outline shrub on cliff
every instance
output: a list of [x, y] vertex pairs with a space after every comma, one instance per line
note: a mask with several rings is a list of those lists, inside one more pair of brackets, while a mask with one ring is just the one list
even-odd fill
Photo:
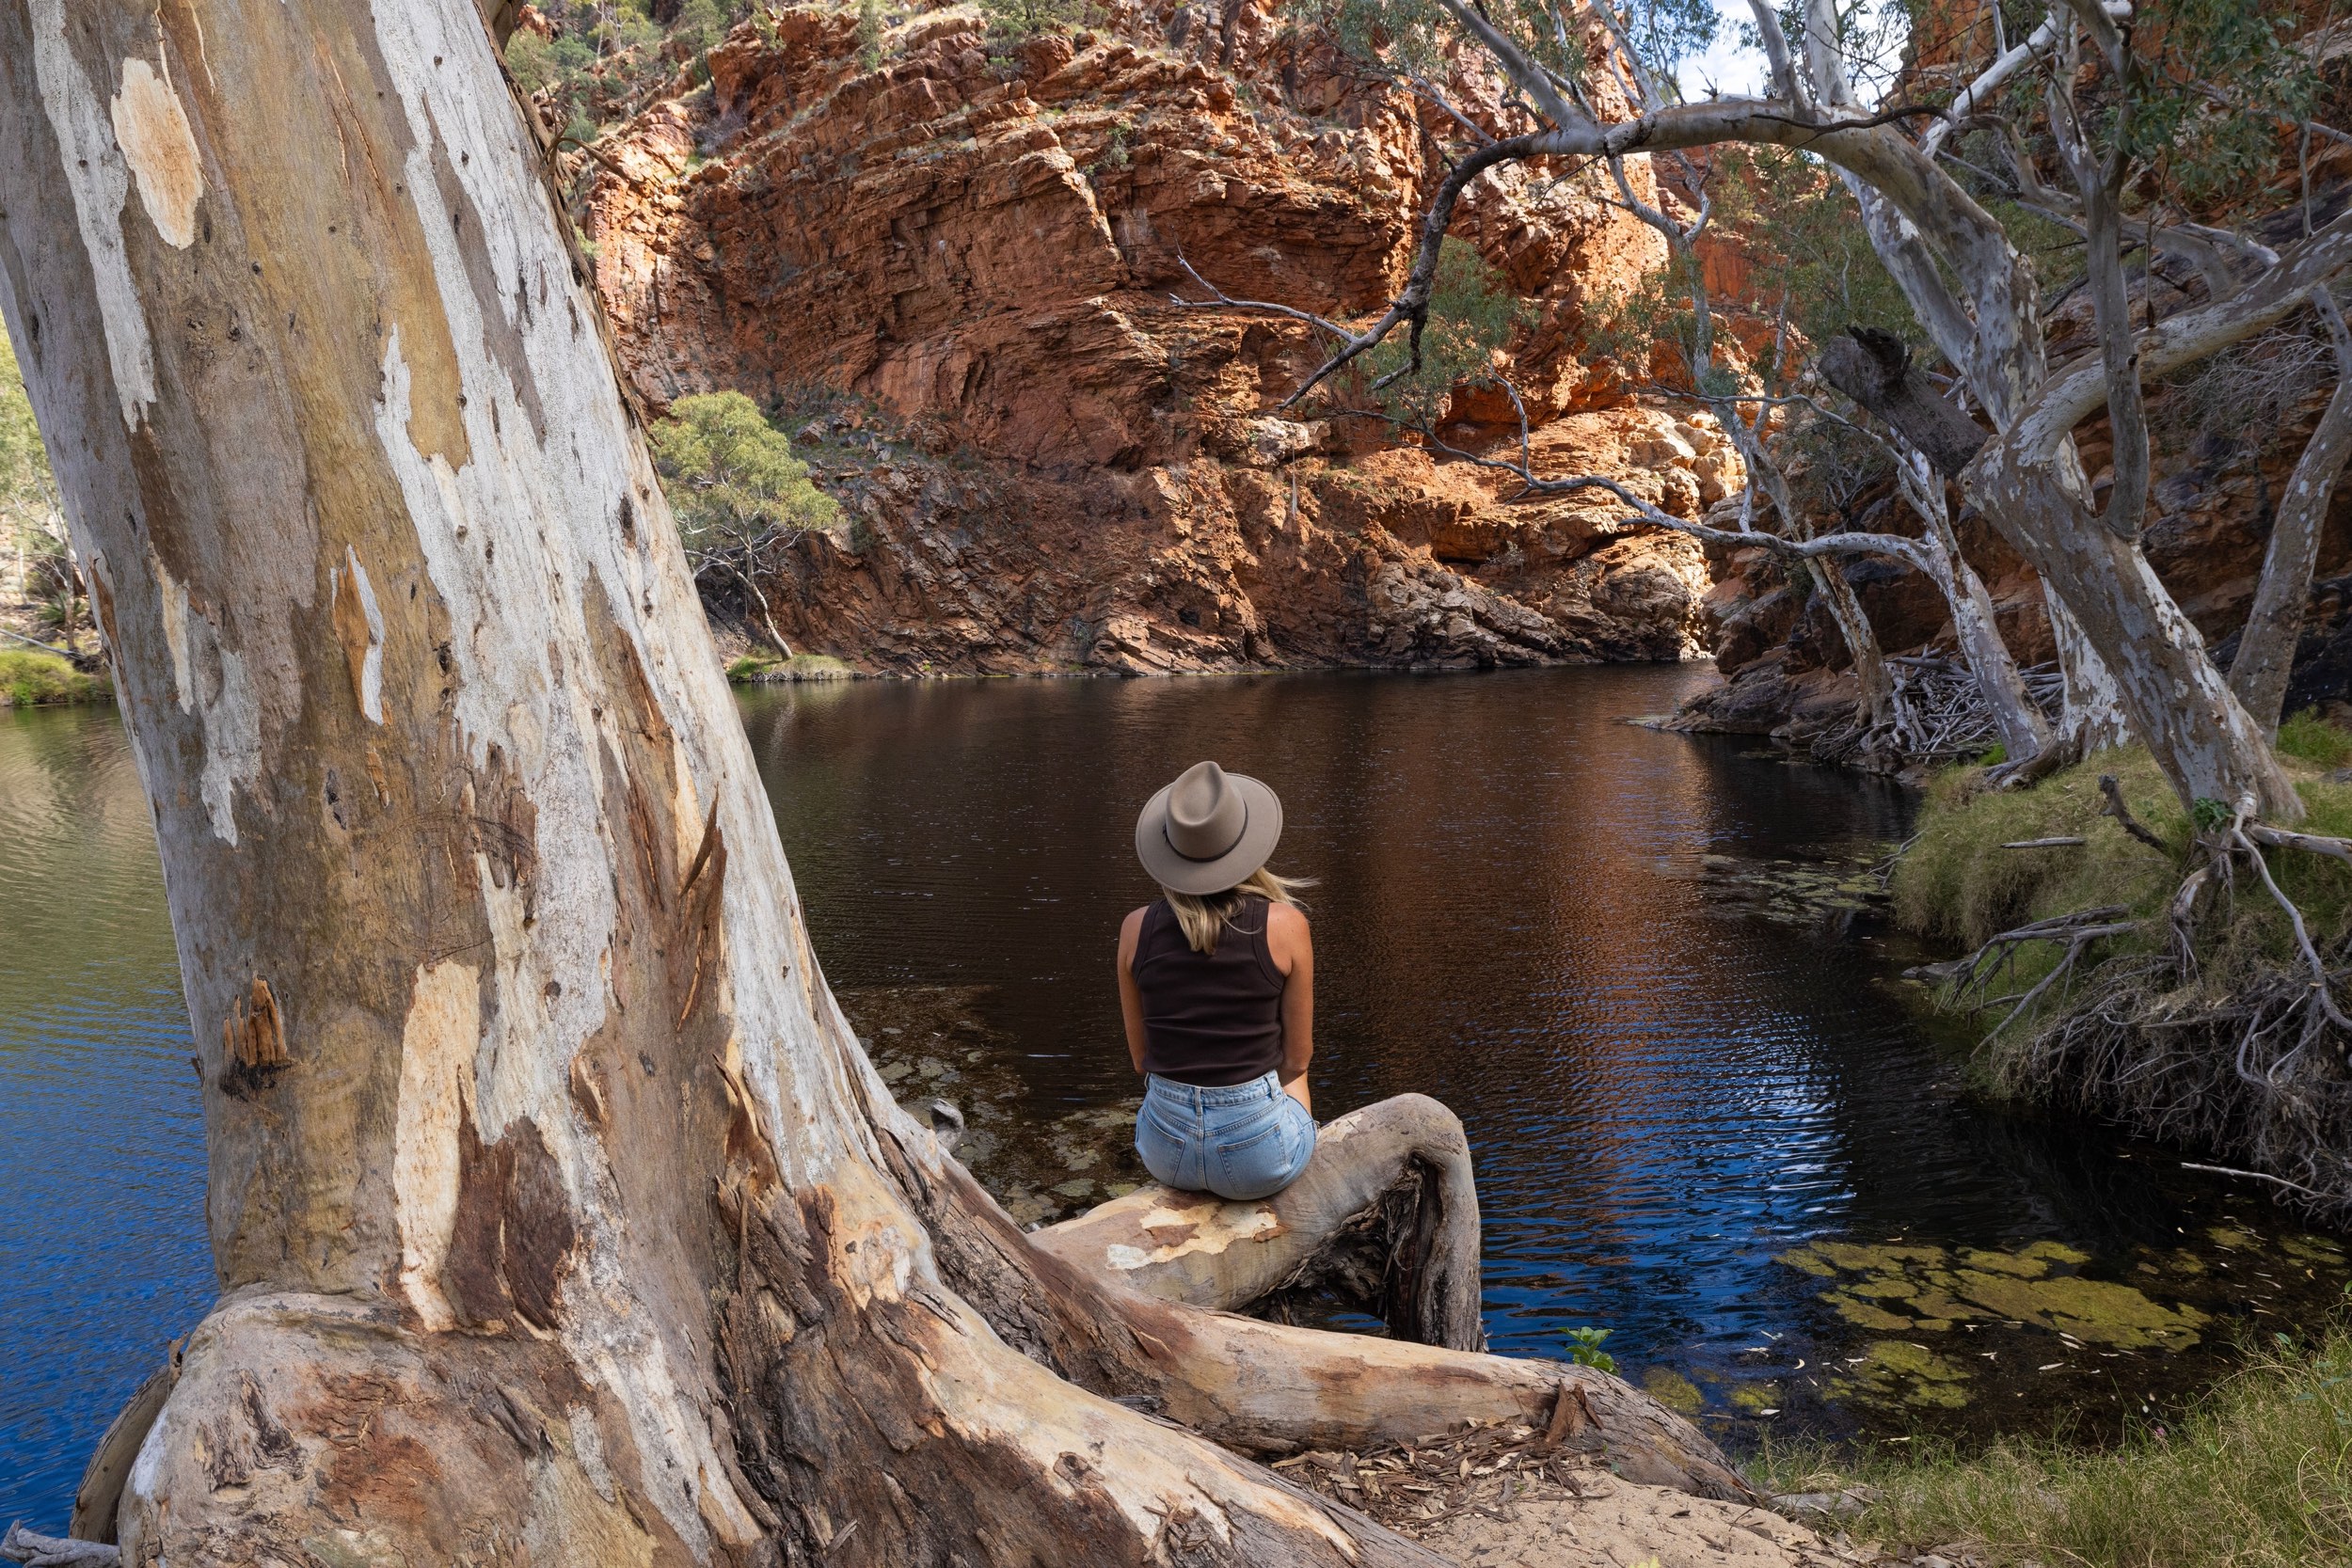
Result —
[[1366, 395], [1390, 416], [1406, 426], [1434, 428], [1442, 419], [1454, 388], [1489, 383], [1495, 378], [1495, 357], [1528, 316], [1530, 309], [1469, 243], [1448, 236], [1442, 243], [1426, 325], [1420, 339], [1420, 368], [1382, 388], [1379, 383], [1408, 366], [1410, 350], [1405, 338], [1391, 338], [1367, 355], [1361, 380]]
[[730, 583], [746, 594], [745, 609], [787, 658], [793, 652], [776, 629], [759, 578], [775, 570], [777, 552], [799, 531], [830, 526], [840, 517], [838, 505], [810, 482], [807, 467], [747, 396], [729, 391], [679, 398], [647, 434], [694, 578], [707, 599]]
[[1020, 37], [1072, 30], [1089, 24], [1096, 11], [1089, 0], [979, 0], [980, 8], [992, 31]]

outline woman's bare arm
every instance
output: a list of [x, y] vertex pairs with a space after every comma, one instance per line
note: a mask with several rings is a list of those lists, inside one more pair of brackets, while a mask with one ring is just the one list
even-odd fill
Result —
[[1313, 978], [1311, 926], [1306, 916], [1293, 905], [1274, 904], [1269, 910], [1268, 950], [1277, 967], [1286, 977], [1280, 1007], [1283, 1053], [1279, 1075], [1284, 1090], [1312, 1112], [1307, 1074], [1312, 1058]]
[[1126, 916], [1121, 925], [1117, 954], [1117, 977], [1125, 1034], [1134, 1070], [1143, 1072], [1145, 1035], [1141, 997], [1130, 972], [1146, 910], [1139, 908]]

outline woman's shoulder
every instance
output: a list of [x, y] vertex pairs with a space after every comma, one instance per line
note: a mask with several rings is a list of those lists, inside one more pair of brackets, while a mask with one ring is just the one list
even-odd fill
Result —
[[1269, 933], [1303, 933], [1310, 929], [1310, 921], [1304, 911], [1295, 904], [1269, 900], [1267, 922]]

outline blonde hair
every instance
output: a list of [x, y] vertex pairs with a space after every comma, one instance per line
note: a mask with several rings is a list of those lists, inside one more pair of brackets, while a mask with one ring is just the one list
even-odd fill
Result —
[[1262, 896], [1270, 902], [1296, 906], [1295, 890], [1312, 885], [1312, 879], [1283, 878], [1262, 866], [1240, 883], [1221, 893], [1203, 895], [1188, 895], [1163, 887], [1162, 891], [1193, 951], [1213, 955], [1222, 931], [1248, 895]]

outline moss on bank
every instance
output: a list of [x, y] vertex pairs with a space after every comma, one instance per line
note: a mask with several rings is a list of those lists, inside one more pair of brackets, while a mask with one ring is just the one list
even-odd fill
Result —
[[1851, 1456], [1787, 1450], [1764, 1455], [1756, 1465], [1770, 1489], [1782, 1494], [1852, 1491], [1872, 1500], [1837, 1524], [1853, 1537], [1919, 1549], [1965, 1543], [1993, 1568], [2032, 1562], [2096, 1568], [2295, 1568], [2352, 1561], [2352, 1334], [2339, 1327], [2306, 1344], [2280, 1338], [2251, 1353], [2248, 1368], [2171, 1424], [2147, 1424], [2112, 1449], [2088, 1449], [2056, 1439], [2006, 1439], [1972, 1454], [1924, 1438]]
[[0, 650], [0, 706], [21, 706], [108, 700], [113, 695], [110, 683], [103, 676], [83, 673], [61, 657], [34, 650]]
[[738, 685], [786, 682], [849, 680], [857, 676], [854, 668], [836, 657], [814, 654], [798, 654], [786, 660], [765, 656], [750, 656], [734, 660], [725, 672], [730, 682]]
[[[2022, 792], [1983, 792], [1981, 768], [1950, 768], [1932, 782], [1917, 837], [1896, 869], [1892, 886], [1898, 922], [1915, 932], [1977, 945], [2028, 921], [2105, 906], [2123, 906], [2133, 917], [2159, 916], [2182, 881], [2193, 833], [2186, 813], [2143, 747], [2104, 752]], [[2300, 830], [2328, 836], [2352, 833], [2352, 783], [2331, 781], [2296, 754], [2352, 755], [2352, 736], [2307, 717], [2282, 730], [2281, 748], [2310, 814]], [[2314, 924], [2313, 936], [2339, 934], [2352, 912], [2352, 874], [2338, 861], [2280, 851], [2269, 855], [2274, 874]], [[2232, 943], [2251, 940], [2282, 956], [2290, 932], [2277, 909], [2257, 887], [2236, 904], [2250, 920], [2228, 932]], [[2132, 814], [2168, 846], [2160, 852], [2132, 838], [2114, 818], [2103, 815], [2102, 775], [2113, 775]], [[2082, 846], [2017, 850], [2001, 846], [2059, 837], [2081, 837]]]

